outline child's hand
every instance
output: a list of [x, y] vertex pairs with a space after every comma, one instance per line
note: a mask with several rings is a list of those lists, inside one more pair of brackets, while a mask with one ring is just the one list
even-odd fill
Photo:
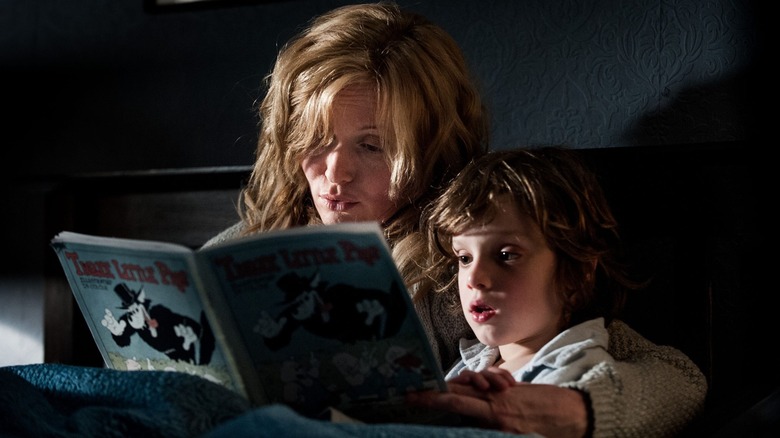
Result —
[[465, 385], [469, 385], [476, 389], [486, 391], [502, 391], [516, 385], [517, 383], [511, 374], [506, 370], [496, 367], [490, 367], [480, 372], [476, 372], [465, 370], [455, 377], [449, 380], [449, 383]]

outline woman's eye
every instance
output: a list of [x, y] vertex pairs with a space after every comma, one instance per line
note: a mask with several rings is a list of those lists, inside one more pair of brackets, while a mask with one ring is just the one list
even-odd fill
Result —
[[519, 254], [513, 252], [505, 251], [501, 251], [499, 255], [499, 259], [503, 261], [510, 261], [519, 258]]
[[459, 264], [464, 265], [466, 265], [470, 263], [472, 259], [470, 256], [466, 255], [458, 255], [457, 257]]
[[316, 157], [320, 156], [329, 150], [331, 144], [329, 143], [319, 142], [321, 143], [317, 143], [310, 145], [306, 151], [305, 150], [304, 156], [308, 158]]
[[374, 144], [365, 143], [361, 143], [360, 146], [365, 150], [371, 152], [382, 152], [382, 150], [380, 146], [372, 145]]

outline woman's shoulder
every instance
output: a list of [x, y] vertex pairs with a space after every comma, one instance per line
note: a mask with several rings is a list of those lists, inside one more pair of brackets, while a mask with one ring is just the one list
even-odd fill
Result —
[[651, 356], [672, 360], [675, 358], [685, 358], [686, 361], [691, 361], [682, 351], [669, 345], [659, 345], [651, 341], [630, 327], [626, 322], [616, 319], [607, 326], [609, 337], [609, 353], [619, 361], [623, 361], [627, 360], [632, 361]]
[[235, 239], [241, 236], [245, 228], [245, 224], [243, 221], [239, 221], [219, 233], [206, 241], [202, 246], [203, 248], [208, 247], [224, 242]]
[[630, 354], [631, 352], [652, 350], [656, 347], [653, 343], [631, 328], [628, 324], [620, 320], [616, 319], [611, 321], [607, 327], [609, 335], [609, 349], [612, 354], [618, 357], [622, 357], [626, 354]]

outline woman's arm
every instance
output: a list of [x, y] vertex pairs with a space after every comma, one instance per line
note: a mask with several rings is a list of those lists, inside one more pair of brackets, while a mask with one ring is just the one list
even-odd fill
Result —
[[407, 395], [407, 402], [421, 407], [446, 411], [471, 418], [481, 427], [519, 434], [537, 433], [544, 436], [568, 438], [580, 438], [588, 435], [588, 412], [584, 394], [577, 390], [544, 384], [520, 383], [503, 391], [487, 391], [476, 389], [473, 385], [448, 382], [449, 392], [420, 392]]
[[615, 363], [598, 365], [585, 374], [580, 380], [564, 387], [539, 384], [521, 384], [499, 392], [477, 390], [473, 386], [449, 382], [450, 393], [426, 393], [409, 397], [410, 403], [472, 417], [482, 426], [517, 433], [537, 433], [548, 436], [583, 437], [592, 433], [594, 437], [611, 436], [636, 437], [669, 436], [680, 432], [702, 409], [707, 389], [706, 379], [696, 365], [680, 351], [673, 348], [653, 344], [621, 322], [617, 320], [610, 325], [610, 352], [616, 359]]
[[[606, 436], [668, 436], [680, 433], [703, 409], [707, 391], [707, 382], [704, 375], [690, 358], [680, 351], [671, 347], [654, 345], [623, 322], [615, 320], [608, 327], [610, 337], [609, 352], [616, 360], [612, 367], [595, 367], [573, 386], [588, 394], [595, 422], [593, 428], [595, 437]], [[620, 385], [616, 386], [614, 381], [619, 378]]]

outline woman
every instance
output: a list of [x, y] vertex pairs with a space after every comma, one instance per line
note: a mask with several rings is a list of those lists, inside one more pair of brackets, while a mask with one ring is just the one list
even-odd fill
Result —
[[[267, 80], [268, 91], [259, 108], [261, 123], [255, 166], [242, 198], [240, 222], [209, 241], [206, 245], [248, 234], [283, 228], [344, 221], [375, 220], [382, 224], [400, 270], [413, 294], [416, 307], [443, 367], [448, 368], [457, 356], [457, 340], [470, 332], [464, 319], [453, 320], [443, 309], [458, 293], [438, 294], [432, 292], [441, 279], [424, 277], [423, 268], [428, 259], [427, 244], [419, 229], [421, 211], [465, 164], [488, 151], [488, 117], [459, 47], [447, 33], [423, 17], [403, 11], [393, 3], [345, 6], [321, 15], [283, 47]], [[693, 362], [679, 351], [654, 345], [617, 320], [610, 325], [610, 353], [620, 362], [615, 366], [625, 383], [623, 392], [612, 392], [607, 375], [595, 375], [578, 390], [548, 385], [527, 385], [486, 396], [463, 388], [454, 388], [435, 407], [477, 418], [492, 427], [518, 432], [562, 436], [643, 435], [647, 425], [663, 417], [662, 434], [678, 432], [703, 405], [707, 382]]]

